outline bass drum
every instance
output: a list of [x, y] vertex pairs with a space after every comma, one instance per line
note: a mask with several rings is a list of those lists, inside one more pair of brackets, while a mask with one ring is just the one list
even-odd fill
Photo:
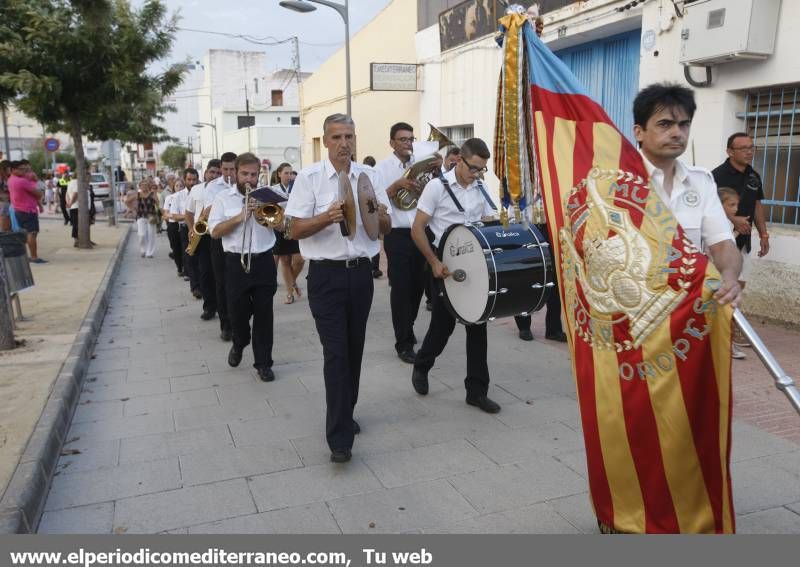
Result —
[[553, 266], [549, 244], [540, 231], [534, 226], [525, 227], [521, 224], [510, 224], [506, 230], [498, 223], [472, 223], [461, 225], [452, 225], [443, 233], [437, 255], [452, 275], [448, 279], [438, 281], [447, 308], [458, 321], [464, 324], [477, 324], [503, 317], [531, 314], [544, 306], [555, 282]]

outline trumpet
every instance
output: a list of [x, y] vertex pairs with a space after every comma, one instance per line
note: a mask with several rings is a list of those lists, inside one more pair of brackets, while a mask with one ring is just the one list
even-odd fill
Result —
[[186, 250], [187, 254], [190, 256], [194, 255], [199, 244], [202, 236], [208, 233], [207, 214], [201, 214], [200, 218], [195, 223], [193, 226], [193, 232]]
[[[278, 205], [274, 203], [266, 203], [256, 207], [252, 212], [248, 207], [245, 214], [245, 218], [243, 222], [243, 228], [241, 246], [240, 262], [245, 273], [250, 273], [251, 265], [251, 254], [253, 238], [253, 233], [256, 223], [267, 228], [275, 229], [284, 225], [284, 213], [282, 208]], [[250, 184], [246, 184], [245, 189], [245, 205], [249, 204], [250, 198], [250, 194], [253, 190]], [[248, 225], [251, 216], [255, 222]]]
[[[418, 190], [399, 189], [396, 193], [392, 200], [393, 204], [397, 209], [405, 211], [410, 210], [416, 207], [422, 189], [436, 174], [435, 170], [440, 164], [438, 154], [421, 160], [405, 171], [403, 176], [416, 182], [420, 189]], [[445, 134], [429, 123], [430, 133], [427, 140], [438, 142], [440, 151], [445, 146], [456, 145]]]

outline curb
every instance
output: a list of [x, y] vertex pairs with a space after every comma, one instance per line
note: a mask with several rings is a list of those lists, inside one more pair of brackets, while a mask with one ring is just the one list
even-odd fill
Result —
[[67, 356], [59, 372], [42, 413], [19, 461], [0, 503], [0, 534], [18, 533], [34, 533], [39, 522], [44, 504], [76, 405], [89, 362], [108, 306], [112, 284], [116, 278], [131, 231], [130, 225], [118, 244], [107, 269]]

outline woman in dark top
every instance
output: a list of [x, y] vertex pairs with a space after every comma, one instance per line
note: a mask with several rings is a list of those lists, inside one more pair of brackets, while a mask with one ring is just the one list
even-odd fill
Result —
[[139, 245], [141, 257], [151, 258], [155, 255], [156, 241], [156, 226], [160, 221], [158, 201], [155, 192], [155, 185], [151, 180], [145, 179], [140, 182], [136, 217], [137, 221], [137, 229], [139, 236]]
[[[304, 265], [304, 259], [300, 254], [298, 241], [285, 238], [281, 232], [275, 231], [276, 241], [273, 251], [287, 289], [287, 294], [284, 304], [290, 304], [295, 302], [295, 294], [298, 298], [302, 295], [296, 281]], [[282, 163], [276, 170], [278, 181], [271, 187], [274, 191], [288, 198], [290, 190], [290, 183], [292, 168], [289, 163]], [[281, 204], [285, 206], [285, 202]]]

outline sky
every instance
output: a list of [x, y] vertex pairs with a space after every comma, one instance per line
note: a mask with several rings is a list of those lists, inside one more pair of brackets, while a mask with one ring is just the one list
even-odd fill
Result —
[[[248, 36], [267, 43], [295, 36], [299, 37], [301, 67], [303, 71], [314, 71], [329, 57], [344, 44], [344, 23], [336, 10], [318, 4], [315, 12], [302, 14], [280, 7], [278, 0], [162, 0], [170, 12], [178, 12], [181, 18], [170, 58], [165, 63], [180, 62], [186, 60], [201, 61], [207, 49], [262, 50], [267, 53], [269, 70], [291, 67], [292, 55], [291, 43], [276, 45], [261, 45], [241, 39], [196, 32], [186, 30], [201, 30]], [[391, 0], [349, 0], [350, 32], [351, 37], [385, 7]], [[141, 6], [145, 0], [131, 0], [132, 6]], [[415, 0], [400, 0], [410, 2]]]

